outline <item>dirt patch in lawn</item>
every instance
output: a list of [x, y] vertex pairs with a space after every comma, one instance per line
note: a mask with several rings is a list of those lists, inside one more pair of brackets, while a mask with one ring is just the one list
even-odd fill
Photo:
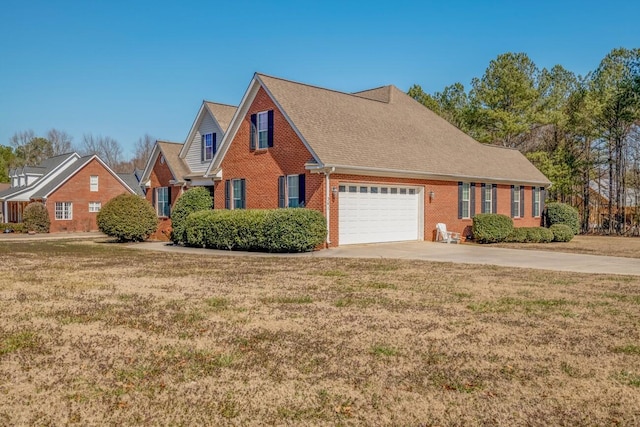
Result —
[[640, 277], [605, 276], [396, 260], [216, 257], [133, 251], [114, 244], [37, 242], [0, 244], [0, 425], [166, 425], [253, 425], [276, 424], [313, 425], [639, 425], [640, 419]]
[[569, 242], [557, 242], [541, 244], [529, 243], [506, 243], [492, 244], [491, 247], [499, 247], [519, 249], [539, 250], [598, 255], [635, 258], [640, 258], [640, 238], [636, 237], [602, 236], [586, 235], [577, 235]]

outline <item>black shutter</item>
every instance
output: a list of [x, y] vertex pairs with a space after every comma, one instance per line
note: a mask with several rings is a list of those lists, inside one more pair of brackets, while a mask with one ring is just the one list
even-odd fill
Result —
[[225, 183], [225, 209], [230, 209], [231, 207], [230, 200], [230, 196], [231, 184], [230, 180], [226, 180]]
[[497, 184], [492, 184], [492, 213], [497, 213]]
[[201, 135], [201, 162], [205, 161], [205, 134]]
[[165, 216], [170, 217], [171, 211], [171, 186], [167, 187], [167, 203], [166, 207]]
[[511, 185], [511, 217], [514, 218], [515, 216], [515, 211], [514, 198], [514, 194], [515, 190], [514, 189], [514, 185]]
[[458, 182], [458, 219], [462, 219], [463, 207], [463, 203], [462, 199], [463, 195], [463, 184], [462, 182]]
[[531, 187], [532, 193], [532, 200], [531, 198], [532, 204], [532, 217], [534, 217], [536, 216], [535, 207], [535, 197], [537, 188], [535, 187]]
[[156, 205], [156, 198], [157, 188], [152, 188], [152, 205], [155, 209]]
[[472, 219], [475, 215], [475, 206], [476, 194], [475, 196], [476, 188], [476, 184], [471, 182], [470, 187], [470, 216]]
[[481, 186], [481, 213], [487, 213], [485, 210], [485, 205], [486, 199], [485, 194], [486, 188], [486, 184], [482, 183]]
[[544, 187], [540, 187], [540, 213], [541, 217], [544, 210], [545, 203], [545, 199], [546, 195], [545, 196], [546, 191]]
[[520, 217], [523, 218], [524, 216], [525, 211], [524, 202], [524, 196], [525, 192], [524, 190], [524, 186], [520, 186]]
[[215, 155], [217, 151], [217, 134], [215, 133], [214, 132], [212, 136], [213, 142], [212, 141], [213, 147], [213, 155]]
[[301, 207], [305, 207], [305, 174], [301, 174], [298, 176], [299, 194], [299, 202], [298, 206]]
[[246, 186], [245, 179], [241, 179], [241, 208], [244, 209], [246, 208]]
[[274, 114], [273, 110], [269, 110], [268, 113], [268, 147], [273, 147], [274, 145], [274, 131], [273, 127], [274, 118]]
[[250, 117], [250, 150], [255, 150], [256, 148], [257, 125], [257, 114], [252, 114]]
[[286, 206], [286, 202], [285, 198], [286, 194], [285, 183], [286, 177], [284, 176], [279, 176], [278, 181], [278, 207], [281, 208], [285, 208]]

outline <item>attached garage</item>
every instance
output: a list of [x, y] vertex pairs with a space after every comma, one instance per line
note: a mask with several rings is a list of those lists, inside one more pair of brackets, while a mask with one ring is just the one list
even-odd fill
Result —
[[339, 245], [349, 244], [419, 240], [423, 240], [423, 189], [419, 187], [397, 186], [385, 184], [360, 184], [340, 183], [339, 188]]

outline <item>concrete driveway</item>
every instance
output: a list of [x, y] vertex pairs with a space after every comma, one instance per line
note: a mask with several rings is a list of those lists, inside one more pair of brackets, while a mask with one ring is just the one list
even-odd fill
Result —
[[331, 249], [301, 254], [270, 254], [246, 252], [236, 252], [172, 246], [164, 242], [156, 242], [133, 244], [133, 248], [190, 254], [225, 256], [260, 256], [350, 258], [377, 258], [417, 260], [474, 264], [479, 264], [585, 273], [608, 274], [640, 275], [640, 259], [587, 255], [545, 251], [509, 249], [478, 245], [459, 244], [448, 244], [429, 242], [417, 242], [404, 242], [358, 245], [349, 245]]

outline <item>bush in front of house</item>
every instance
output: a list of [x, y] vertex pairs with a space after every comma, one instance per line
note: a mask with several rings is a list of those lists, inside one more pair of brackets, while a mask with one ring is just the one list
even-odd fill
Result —
[[18, 233], [22, 233], [26, 230], [24, 224], [22, 223], [1, 223], [0, 226], [0, 232], [5, 232], [6, 230], [10, 230], [11, 232]]
[[48, 233], [50, 228], [50, 220], [48, 211], [45, 205], [40, 202], [32, 202], [25, 207], [23, 213], [23, 220], [24, 228], [28, 231], [34, 231], [38, 233]]
[[97, 214], [97, 223], [99, 230], [109, 236], [114, 237], [120, 242], [139, 241], [146, 240], [157, 228], [158, 222], [155, 210], [147, 200], [139, 196], [131, 194], [121, 194], [108, 201]]
[[544, 220], [546, 227], [550, 227], [555, 224], [566, 224], [573, 230], [574, 235], [580, 233], [580, 222], [578, 210], [568, 204], [553, 202], [547, 204], [545, 208]]
[[217, 249], [274, 252], [299, 252], [310, 251], [323, 243], [326, 237], [326, 220], [320, 212], [308, 209], [294, 208], [290, 209], [256, 210], [219, 210], [194, 212], [188, 216], [185, 224], [187, 245]]
[[186, 241], [186, 230], [185, 225], [187, 217], [193, 212], [209, 210], [212, 208], [213, 202], [212, 198], [208, 190], [203, 187], [195, 187], [188, 190], [178, 198], [171, 213], [171, 227], [172, 225], [171, 240], [176, 244], [181, 243]]
[[472, 229], [474, 240], [480, 243], [497, 243], [505, 240], [513, 230], [513, 220], [509, 217], [505, 215], [499, 214], [483, 213], [485, 214], [476, 214], [473, 218], [473, 224]]
[[554, 224], [549, 227], [549, 229], [553, 234], [553, 242], [568, 242], [572, 240], [574, 236], [574, 232], [570, 226], [566, 224], [562, 224], [558, 223], [559, 224]]
[[505, 238], [504, 242], [511, 243], [521, 243], [526, 241], [527, 237], [527, 228], [525, 227], [514, 227], [510, 234]]

